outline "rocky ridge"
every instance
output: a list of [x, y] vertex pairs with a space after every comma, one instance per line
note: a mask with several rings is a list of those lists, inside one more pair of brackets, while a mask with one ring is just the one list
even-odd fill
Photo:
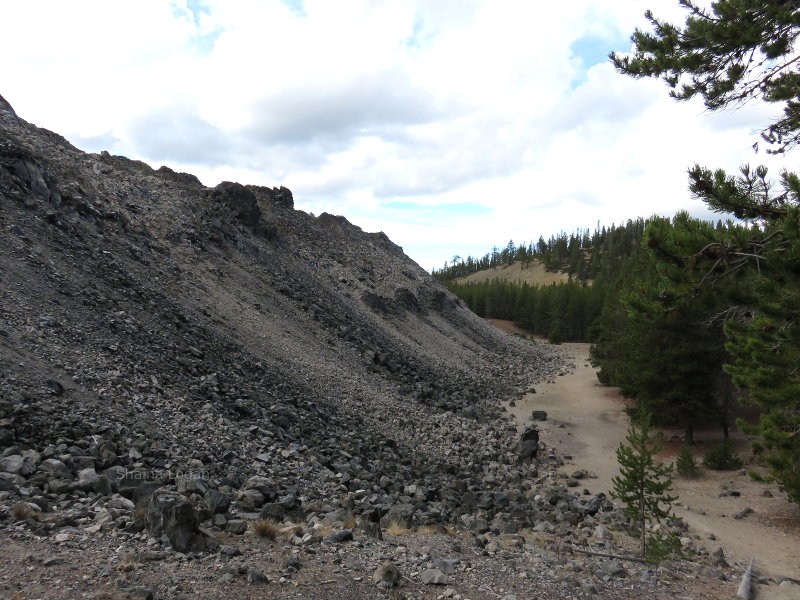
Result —
[[[558, 457], [527, 434], [522, 438], [504, 414], [502, 402], [516, 399], [530, 385], [568, 369], [556, 351], [500, 332], [480, 320], [409, 259], [383, 233], [365, 233], [342, 217], [326, 214], [315, 217], [294, 208], [292, 193], [284, 187], [270, 188], [227, 182], [207, 189], [193, 176], [118, 156], [82, 153], [60, 136], [27, 123], [0, 96], [0, 536], [23, 545], [39, 538], [63, 550], [102, 547], [110, 539], [119, 550], [110, 562], [116, 572], [146, 548], [158, 560], [234, 562], [261, 519], [293, 530], [284, 539], [293, 556], [332, 544], [382, 545], [364, 564], [392, 558], [381, 539], [387, 529], [467, 532], [482, 557], [505, 551], [492, 536], [512, 536], [509, 548], [529, 547], [523, 531], [586, 544], [598, 522], [624, 528], [627, 519], [605, 497], [569, 488]], [[165, 584], [158, 597], [204, 597], [199, 589]], [[616, 576], [589, 565], [586, 595]], [[432, 568], [415, 570], [433, 586], [439, 578]], [[100, 569], [83, 578], [101, 583], [112, 574]], [[428, 565], [424, 550], [402, 568]], [[62, 590], [42, 586], [42, 597], [61, 597]], [[76, 583], [75, 597], [96, 597]], [[244, 570], [248, 585], [264, 581]]]

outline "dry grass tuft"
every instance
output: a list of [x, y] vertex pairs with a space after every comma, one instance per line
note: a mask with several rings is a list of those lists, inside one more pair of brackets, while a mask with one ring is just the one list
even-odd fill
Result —
[[357, 524], [357, 522], [354, 516], [350, 515], [343, 522], [343, 528], [346, 529], [352, 529], [356, 528]]
[[428, 535], [441, 533], [441, 529], [435, 526], [427, 525], [423, 525], [425, 526], [420, 526], [417, 530], [417, 534]]
[[523, 529], [518, 533], [526, 539], [527, 543], [540, 547], [547, 547], [553, 543], [556, 539], [554, 535], [541, 532], [536, 532], [531, 529]]
[[11, 515], [14, 521], [20, 521], [25, 520], [29, 518], [36, 518], [36, 514], [32, 508], [28, 503], [24, 502], [18, 502], [12, 506]]
[[458, 537], [459, 533], [459, 530], [453, 525], [447, 525], [446, 527], [445, 525], [445, 530], [446, 534], [452, 537]]
[[138, 506], [136, 507], [135, 507], [132, 513], [132, 520], [144, 519], [146, 511], [144, 506]]
[[123, 555], [117, 568], [119, 571], [128, 572], [135, 570], [142, 566], [142, 562], [138, 553], [126, 552]]
[[270, 540], [274, 540], [280, 531], [280, 528], [274, 520], [270, 519], [262, 519], [258, 521], [252, 522], [252, 530], [260, 537], [265, 538]]
[[527, 540], [522, 536], [515, 534], [506, 534], [498, 540], [501, 547], [506, 549], [513, 548], [519, 548], [523, 547]]
[[406, 528], [400, 523], [396, 521], [392, 521], [389, 525], [387, 529], [387, 533], [396, 536], [401, 536], [410, 533], [410, 529]]

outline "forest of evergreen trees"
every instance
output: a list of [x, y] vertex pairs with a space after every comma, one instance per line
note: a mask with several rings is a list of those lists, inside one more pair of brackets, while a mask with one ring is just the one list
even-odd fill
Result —
[[617, 258], [627, 256], [638, 245], [644, 226], [644, 219], [637, 219], [619, 227], [613, 225], [608, 229], [598, 223], [594, 233], [590, 234], [589, 229], [581, 230], [569, 235], [563, 232], [552, 236], [546, 241], [541, 235], [537, 242], [517, 244], [511, 239], [503, 249], [495, 247], [481, 258], [455, 256], [450, 264], [446, 262], [442, 268], [433, 270], [433, 276], [445, 283], [487, 269], [508, 265], [518, 261], [527, 267], [534, 259], [542, 262], [546, 270], [564, 272], [574, 276], [577, 281], [584, 281], [594, 279], [602, 272], [601, 256], [609, 257], [606, 266], [612, 265]]
[[[441, 281], [481, 317], [511, 320], [532, 332], [546, 336], [553, 341], [591, 341], [592, 327], [599, 316], [609, 291], [613, 294], [617, 283], [631, 261], [642, 252], [640, 244], [646, 223], [644, 219], [630, 220], [623, 226], [597, 227], [591, 236], [588, 229], [569, 235], [562, 233], [552, 236], [546, 242], [542, 236], [537, 243], [515, 245], [512, 240], [501, 250], [496, 248], [479, 259], [456, 257], [451, 264], [433, 272], [434, 276]], [[571, 276], [568, 282], [544, 286], [513, 282], [500, 278], [485, 282], [465, 282], [458, 279], [478, 271], [504, 265], [509, 265], [518, 261], [527, 267], [534, 261], [540, 261], [548, 271], [560, 271]]]
[[[681, 426], [690, 444], [697, 424], [717, 423], [727, 435], [732, 422], [736, 390], [723, 365], [732, 358], [726, 350], [722, 314], [728, 301], [723, 294], [692, 292], [692, 302], [682, 302], [667, 273], [701, 260], [696, 256], [670, 256], [663, 247], [653, 247], [656, 236], [677, 239], [691, 231], [696, 244], [719, 239], [739, 240], [764, 235], [759, 226], [718, 221], [714, 223], [698, 220], [680, 212], [675, 218], [654, 217], [627, 222], [624, 226], [598, 227], [591, 236], [584, 230], [568, 236], [564, 232], [541, 243], [515, 246], [511, 241], [501, 252], [496, 249], [479, 259], [458, 259], [433, 274], [481, 317], [511, 320], [531, 332], [546, 336], [552, 341], [592, 341], [591, 355], [601, 382], [619, 386], [624, 396], [635, 399], [636, 410], [652, 413], [655, 424]], [[479, 266], [509, 265], [514, 262], [542, 261], [549, 270], [557, 269], [569, 275], [569, 281], [542, 286], [496, 278], [482, 283], [460, 280]]]

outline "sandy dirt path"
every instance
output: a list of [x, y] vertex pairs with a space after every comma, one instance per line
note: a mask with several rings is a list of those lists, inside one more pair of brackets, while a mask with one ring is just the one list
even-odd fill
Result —
[[[729, 562], [743, 564], [755, 556], [759, 575], [776, 578], [790, 577], [800, 581], [800, 507], [789, 503], [776, 486], [755, 483], [746, 475], [728, 471], [711, 471], [703, 468], [701, 478], [688, 479], [675, 475], [675, 491], [680, 498], [673, 510], [689, 524], [691, 533], [700, 537], [696, 542], [710, 550], [722, 547]], [[535, 394], [530, 393], [508, 409], [516, 418], [520, 429], [529, 424], [532, 409], [548, 411], [548, 421], [538, 423], [542, 441], [563, 456], [568, 456], [564, 469], [568, 474], [583, 468], [597, 476], [580, 483], [595, 493], [609, 491], [611, 480], [618, 472], [615, 450], [625, 438], [628, 422], [625, 412], [626, 400], [620, 396], [616, 388], [600, 384], [588, 360], [589, 344], [564, 344], [560, 347], [574, 366], [573, 372], [555, 378], [550, 382], [537, 385]], [[800, 600], [800, 585], [758, 585], [758, 599], [775, 600]], [[708, 446], [721, 437], [717, 432], [698, 432], [699, 442], [694, 452], [700, 458]], [[680, 447], [676, 432], [666, 430], [664, 460], [670, 460]], [[740, 455], [746, 462], [750, 459], [745, 440], [736, 433]], [[738, 520], [732, 516], [746, 508], [751, 508], [754, 512]], [[739, 496], [722, 495], [727, 490], [739, 491]], [[759, 468], [745, 463], [745, 469]], [[766, 489], [773, 497], [763, 496]]]
[[628, 424], [625, 408], [627, 403], [619, 396], [617, 388], [601, 385], [597, 380], [595, 369], [590, 366], [588, 360], [588, 344], [562, 344], [561, 348], [574, 366], [574, 372], [555, 378], [552, 382], [536, 385], [536, 394], [528, 394], [509, 409], [521, 426], [529, 424], [532, 410], [545, 410], [548, 415], [547, 421], [537, 422], [542, 441], [556, 450], [566, 460], [565, 471], [570, 473], [583, 468], [597, 477], [586, 480], [583, 484], [594, 492], [608, 492], [612, 485], [612, 478], [618, 474], [615, 451], [625, 436]]

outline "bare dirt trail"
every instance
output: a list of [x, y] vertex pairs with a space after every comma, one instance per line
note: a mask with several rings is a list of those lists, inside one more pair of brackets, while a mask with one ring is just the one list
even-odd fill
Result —
[[[702, 477], [689, 479], [674, 475], [674, 491], [680, 498], [673, 511], [689, 524], [691, 533], [699, 536], [697, 543], [711, 550], [722, 547], [729, 562], [744, 564], [755, 556], [758, 574], [779, 580], [785, 576], [800, 581], [800, 507], [789, 503], [776, 486], [755, 483], [742, 471], [712, 471], [702, 467]], [[567, 474], [582, 468], [597, 476], [580, 482], [593, 492], [608, 492], [618, 471], [615, 450], [625, 437], [629, 421], [625, 412], [626, 402], [616, 388], [600, 384], [588, 360], [589, 344], [561, 344], [561, 348], [574, 366], [574, 371], [537, 386], [535, 394], [529, 393], [508, 410], [516, 417], [520, 429], [530, 424], [531, 410], [545, 410], [549, 420], [538, 423], [542, 441], [567, 458], [564, 469]], [[769, 600], [799, 600], [800, 585], [759, 585], [757, 598]], [[699, 442], [695, 450], [699, 459], [710, 444], [720, 438], [718, 432], [697, 432]], [[665, 430], [667, 442], [663, 458], [669, 462], [680, 447], [674, 431]], [[735, 438], [746, 469], [763, 470], [761, 466], [746, 464], [751, 458], [742, 434], [735, 433]], [[523, 333], [510, 323], [494, 322], [499, 327], [515, 333]], [[739, 520], [733, 516], [748, 507], [754, 511]], [[730, 490], [740, 492], [738, 496], [725, 494]], [[766, 489], [773, 497], [763, 496]]]
[[542, 441], [554, 448], [565, 460], [570, 472], [583, 468], [597, 476], [585, 483], [593, 490], [607, 492], [612, 484], [611, 480], [618, 472], [615, 455], [616, 448], [625, 437], [628, 424], [625, 412], [626, 402], [619, 396], [617, 389], [599, 384], [594, 369], [588, 364], [588, 344], [562, 344], [567, 356], [574, 357], [575, 372], [557, 378], [551, 383], [540, 384], [536, 388], [537, 394], [528, 394], [514, 407], [508, 408], [520, 423], [530, 424], [531, 410], [545, 410], [548, 415], [547, 421], [537, 422]]

